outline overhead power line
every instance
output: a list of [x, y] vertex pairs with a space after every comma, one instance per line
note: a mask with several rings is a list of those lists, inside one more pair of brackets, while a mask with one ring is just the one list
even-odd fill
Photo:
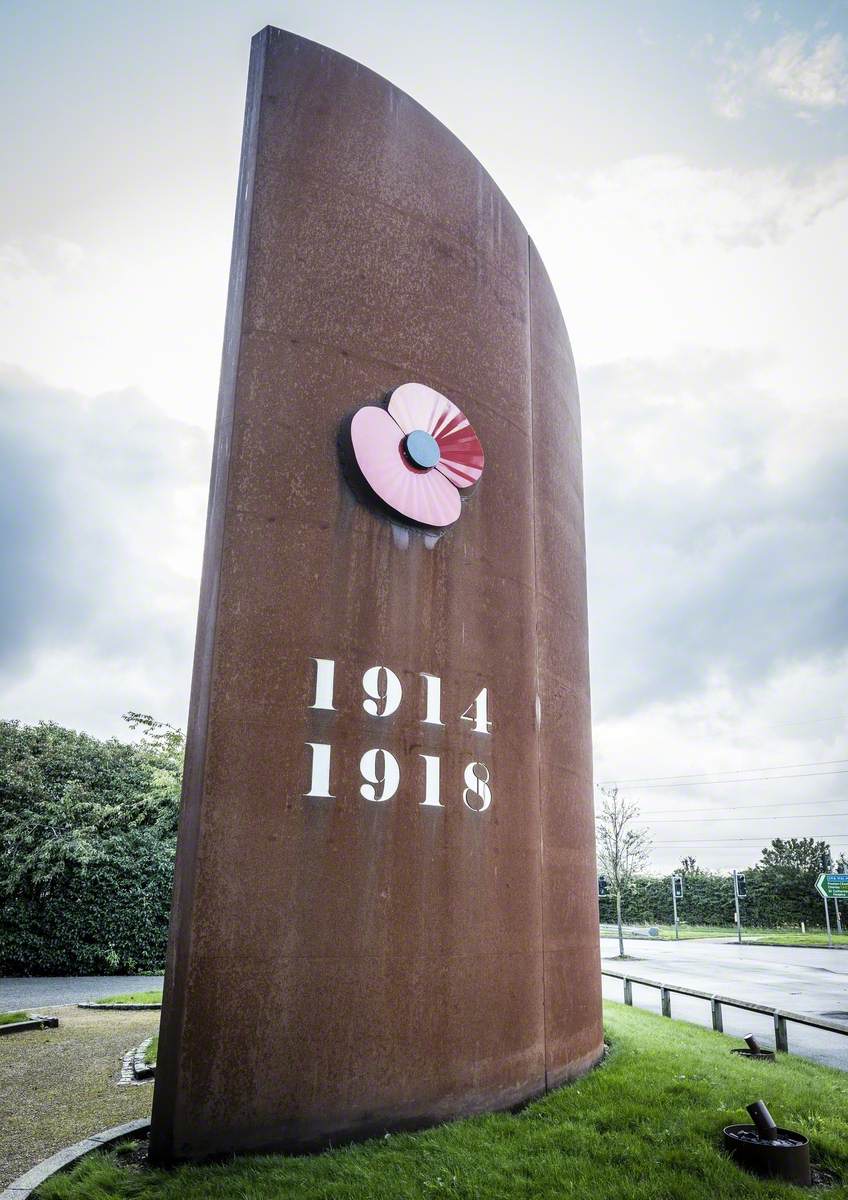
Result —
[[[761, 837], [740, 838], [732, 839], [702, 839], [692, 838], [684, 840], [664, 841], [652, 841], [653, 847], [668, 846], [686, 846], [693, 847], [709, 845], [743, 845], [747, 844], [762, 845], [765, 835]], [[841, 841], [848, 839], [848, 831], [835, 834], [815, 834], [816, 840]]]
[[[772, 801], [742, 805], [734, 805], [719, 809], [714, 806], [709, 808], [679, 808], [649, 811], [641, 814], [642, 818], [647, 819], [665, 814], [680, 815], [684, 814], [693, 815], [704, 814], [707, 818], [719, 812], [735, 813], [756, 809], [768, 808], [772, 812], [778, 808], [794, 805], [832, 803], [845, 803], [845, 798], [842, 794], [831, 798], [817, 797], [788, 801]], [[774, 813], [777, 818], [790, 814]]]
[[700, 779], [684, 780], [674, 783], [655, 783], [634, 785], [634, 790], [642, 791], [646, 790], [689, 787], [698, 786], [722, 786], [741, 783], [761, 783], [785, 780], [848, 774], [848, 769], [840, 769], [832, 771], [800, 772], [788, 775], [757, 776], [745, 779]]
[[784, 722], [760, 726], [760, 729], [784, 728], [804, 726], [826, 723], [830, 723], [843, 720], [848, 720], [848, 715], [844, 714], [839, 714], [829, 717], [824, 717], [793, 722]]
[[[844, 720], [848, 721], [848, 714], [841, 713], [821, 717], [804, 719], [799, 721], [781, 722], [763, 724], [755, 720], [746, 722], [744, 718], [738, 721], [734, 720], [734, 728], [748, 729], [755, 733], [759, 733], [767, 730], [830, 723]], [[715, 709], [706, 709], [684, 716], [674, 715], [671, 719], [678, 725], [702, 725], [717, 721]]]
[[821, 760], [796, 764], [784, 764], [770, 767], [742, 768], [733, 770], [717, 771], [706, 771], [688, 774], [679, 774], [654, 777], [640, 777], [599, 781], [597, 786], [643, 783], [657, 783], [670, 780], [674, 781], [692, 779], [699, 779], [706, 776], [715, 777], [744, 774], [750, 774], [756, 772], [792, 770], [809, 767], [842, 765], [848, 763], [848, 758], [838, 760]]
[[[829, 813], [812, 813], [769, 815], [750, 817], [738, 817], [722, 816], [705, 818], [711, 822], [771, 820], [810, 819], [837, 817], [848, 817], [848, 812], [831, 812]], [[691, 817], [673, 817], [669, 818], [653, 818], [662, 823], [685, 822], [691, 820]], [[652, 819], [649, 815], [641, 818], [648, 821]]]

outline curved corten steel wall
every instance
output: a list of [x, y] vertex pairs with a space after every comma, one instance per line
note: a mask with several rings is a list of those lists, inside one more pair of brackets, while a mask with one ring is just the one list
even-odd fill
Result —
[[[475, 158], [425, 110], [383, 79], [337, 53], [269, 27], [253, 42], [190, 717], [183, 809], [153, 1117], [152, 1155], [161, 1162], [233, 1150], [304, 1147], [515, 1104], [589, 1068], [602, 1049], [593, 822], [579, 401], [568, 338], [549, 280], [522, 224]], [[412, 485], [439, 493], [428, 530], [393, 513], [368, 488], [400, 454]], [[407, 388], [384, 412], [351, 419], [407, 382], [437, 391], [444, 418], [473, 428], [449, 463], [441, 420], [403, 443], [428, 391]], [[389, 440], [369, 462], [371, 427]], [[384, 498], [402, 510], [401, 474]]]

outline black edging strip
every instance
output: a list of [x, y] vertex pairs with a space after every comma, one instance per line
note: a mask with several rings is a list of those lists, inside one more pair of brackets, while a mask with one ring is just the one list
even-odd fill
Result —
[[54, 1028], [58, 1026], [59, 1022], [58, 1017], [50, 1017], [34, 1016], [22, 1021], [8, 1023], [0, 1026], [0, 1036], [14, 1033], [49, 1028]]
[[158, 1011], [162, 1007], [161, 1003], [151, 1004], [105, 1004], [94, 1002], [77, 1003], [77, 1008], [84, 1009], [106, 1011]]

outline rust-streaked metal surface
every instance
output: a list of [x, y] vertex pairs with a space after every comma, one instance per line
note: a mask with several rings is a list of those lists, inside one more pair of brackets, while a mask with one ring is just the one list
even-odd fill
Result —
[[[593, 821], [580, 437], [576, 381], [568, 339], [550, 283], [520, 221], [474, 157], [418, 104], [363, 66], [315, 44], [268, 27], [253, 42], [190, 716], [182, 817], [152, 1125], [152, 1153], [160, 1162], [265, 1147], [296, 1149], [515, 1104], [590, 1067], [602, 1050]], [[467, 415], [485, 450], [486, 467], [459, 520], [441, 536], [393, 522], [363, 501], [342, 472], [337, 441], [354, 413], [412, 379], [447, 396]]]

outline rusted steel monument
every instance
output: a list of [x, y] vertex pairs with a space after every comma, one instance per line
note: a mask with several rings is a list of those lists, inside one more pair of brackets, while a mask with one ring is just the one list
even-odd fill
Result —
[[593, 827], [584, 537], [578, 397], [569, 340], [545, 268], [515, 213], [475, 158], [420, 105], [363, 66], [316, 44], [268, 27], [253, 41], [193, 681], [180, 839], [152, 1126], [151, 1156], [164, 1162], [235, 1150], [304, 1148], [518, 1103], [585, 1071], [599, 1059], [602, 1043]]

